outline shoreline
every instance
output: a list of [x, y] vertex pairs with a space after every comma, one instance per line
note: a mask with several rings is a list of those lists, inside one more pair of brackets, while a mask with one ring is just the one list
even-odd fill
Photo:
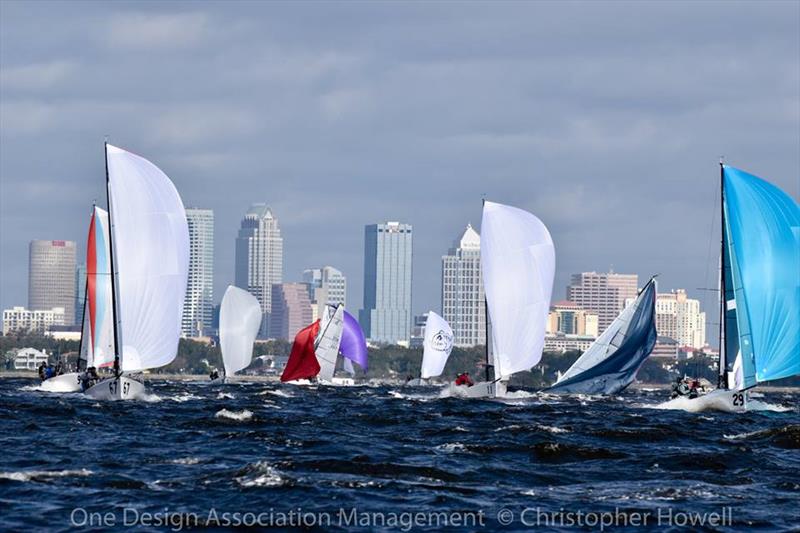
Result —
[[[149, 374], [143, 374], [145, 381], [209, 382], [208, 375], [186, 374]], [[279, 376], [259, 375], [237, 375], [230, 381], [237, 382], [268, 383], [279, 383]], [[0, 379], [38, 379], [37, 371], [0, 371]], [[672, 383], [647, 383], [637, 382], [630, 385], [630, 389], [639, 391], [648, 389], [663, 390], [669, 390]], [[800, 387], [778, 386], [758, 386], [758, 392], [784, 393], [800, 393]], [[385, 381], [386, 386], [399, 386], [403, 383], [392, 383]]]

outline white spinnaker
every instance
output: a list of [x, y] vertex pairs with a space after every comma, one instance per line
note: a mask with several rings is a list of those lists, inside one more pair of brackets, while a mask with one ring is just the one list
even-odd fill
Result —
[[116, 289], [118, 316], [118, 341], [121, 347], [121, 371], [135, 371], [163, 366], [173, 361], [177, 353], [181, 327], [181, 317], [188, 275], [189, 251], [188, 227], [183, 203], [174, 185], [162, 171], [146, 159], [108, 144], [107, 153], [114, 253], [114, 268], [117, 273]]
[[483, 279], [492, 327], [493, 354], [496, 377], [507, 377], [519, 371], [529, 370], [541, 360], [555, 269], [555, 253], [552, 239], [546, 227], [537, 217], [521, 209], [486, 201], [484, 205], [481, 230], [481, 262]]
[[320, 324], [320, 332], [316, 344], [315, 353], [320, 367], [320, 371], [317, 377], [320, 381], [329, 382], [332, 380], [335, 370], [339, 349], [343, 327], [343, 317], [344, 307], [340, 305], [334, 310], [326, 306], [326, 313]]
[[230, 376], [250, 365], [252, 359], [253, 344], [261, 324], [262, 312], [258, 300], [250, 293], [240, 288], [230, 285], [226, 290], [221, 303], [219, 321], [219, 331], [222, 357], [226, 376]]
[[593, 367], [614, 353], [626, 338], [631, 319], [641, 304], [645, 291], [643, 290], [634, 301], [623, 310], [608, 327], [573, 364], [566, 372], [559, 377], [556, 383], [569, 379], [578, 374]]
[[442, 373], [453, 347], [453, 332], [446, 320], [434, 312], [429, 311], [425, 327], [424, 339], [423, 343], [424, 349], [421, 368], [421, 378], [426, 379], [438, 376]]
[[[90, 328], [92, 338], [91, 341], [87, 367], [92, 366], [97, 367], [110, 365], [114, 360], [113, 304], [111, 278], [108, 211], [95, 206], [94, 210], [95, 230], [94, 240], [95, 246], [95, 273], [88, 272], [89, 265], [87, 263], [87, 277], [94, 274], [95, 278], [94, 294], [92, 294], [94, 310], [94, 326]], [[91, 315], [88, 305], [86, 313]]]

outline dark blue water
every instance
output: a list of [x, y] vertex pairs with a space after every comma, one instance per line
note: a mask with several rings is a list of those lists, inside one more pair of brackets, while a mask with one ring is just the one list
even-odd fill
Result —
[[[258, 527], [380, 530], [391, 531], [461, 529], [495, 531], [510, 521], [509, 530], [554, 529], [569, 531], [580, 529], [640, 530], [642, 526], [676, 530], [791, 530], [800, 524], [800, 402], [795, 394], [769, 393], [761, 401], [791, 409], [787, 412], [761, 412], [744, 414], [690, 413], [647, 408], [666, 399], [666, 392], [632, 392], [618, 399], [557, 398], [525, 394], [514, 400], [491, 401], [439, 398], [436, 389], [418, 389], [413, 394], [398, 387], [308, 388], [256, 383], [209, 387], [184, 383], [149, 382], [150, 401], [100, 403], [75, 395], [49, 395], [25, 389], [31, 380], [0, 380], [0, 528], [7, 530], [67, 530], [76, 525], [87, 531], [126, 526], [157, 530], [244, 524]], [[725, 520], [722, 527], [698, 526], [702, 520]]]

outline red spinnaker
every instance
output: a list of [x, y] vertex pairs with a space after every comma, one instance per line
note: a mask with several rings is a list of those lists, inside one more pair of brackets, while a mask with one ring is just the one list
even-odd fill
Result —
[[317, 375], [320, 371], [320, 367], [315, 354], [314, 342], [320, 328], [320, 321], [318, 320], [299, 331], [295, 337], [291, 352], [287, 364], [281, 377], [281, 381], [284, 382], [300, 379], [309, 379]]

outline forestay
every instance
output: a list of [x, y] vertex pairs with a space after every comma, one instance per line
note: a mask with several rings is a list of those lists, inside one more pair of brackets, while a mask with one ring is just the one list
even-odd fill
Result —
[[726, 253], [730, 257], [743, 375], [744, 388], [749, 388], [759, 382], [783, 378], [800, 374], [800, 328], [797, 323], [800, 312], [800, 207], [795, 200], [777, 187], [756, 176], [728, 166], [723, 166]]
[[481, 264], [486, 297], [492, 325], [492, 351], [496, 377], [507, 377], [516, 372], [528, 370], [540, 361], [542, 353], [555, 269], [555, 254], [553, 242], [547, 228], [537, 217], [521, 209], [486, 201], [484, 205], [481, 230]]
[[219, 321], [219, 331], [222, 357], [226, 376], [230, 376], [248, 366], [252, 360], [253, 344], [261, 324], [262, 312], [258, 300], [249, 292], [234, 286], [228, 286], [221, 303]]
[[170, 363], [176, 357], [181, 327], [181, 317], [188, 276], [189, 250], [188, 227], [183, 203], [174, 185], [164, 173], [146, 159], [111, 145], [107, 145], [108, 183], [109, 190], [114, 253], [114, 268], [117, 273], [116, 288], [118, 342], [121, 347], [121, 371], [134, 371], [159, 367]]
[[423, 380], [441, 375], [452, 350], [454, 337], [453, 332], [446, 320], [434, 312], [430, 310], [426, 321], [423, 345], [424, 349], [420, 375]]

